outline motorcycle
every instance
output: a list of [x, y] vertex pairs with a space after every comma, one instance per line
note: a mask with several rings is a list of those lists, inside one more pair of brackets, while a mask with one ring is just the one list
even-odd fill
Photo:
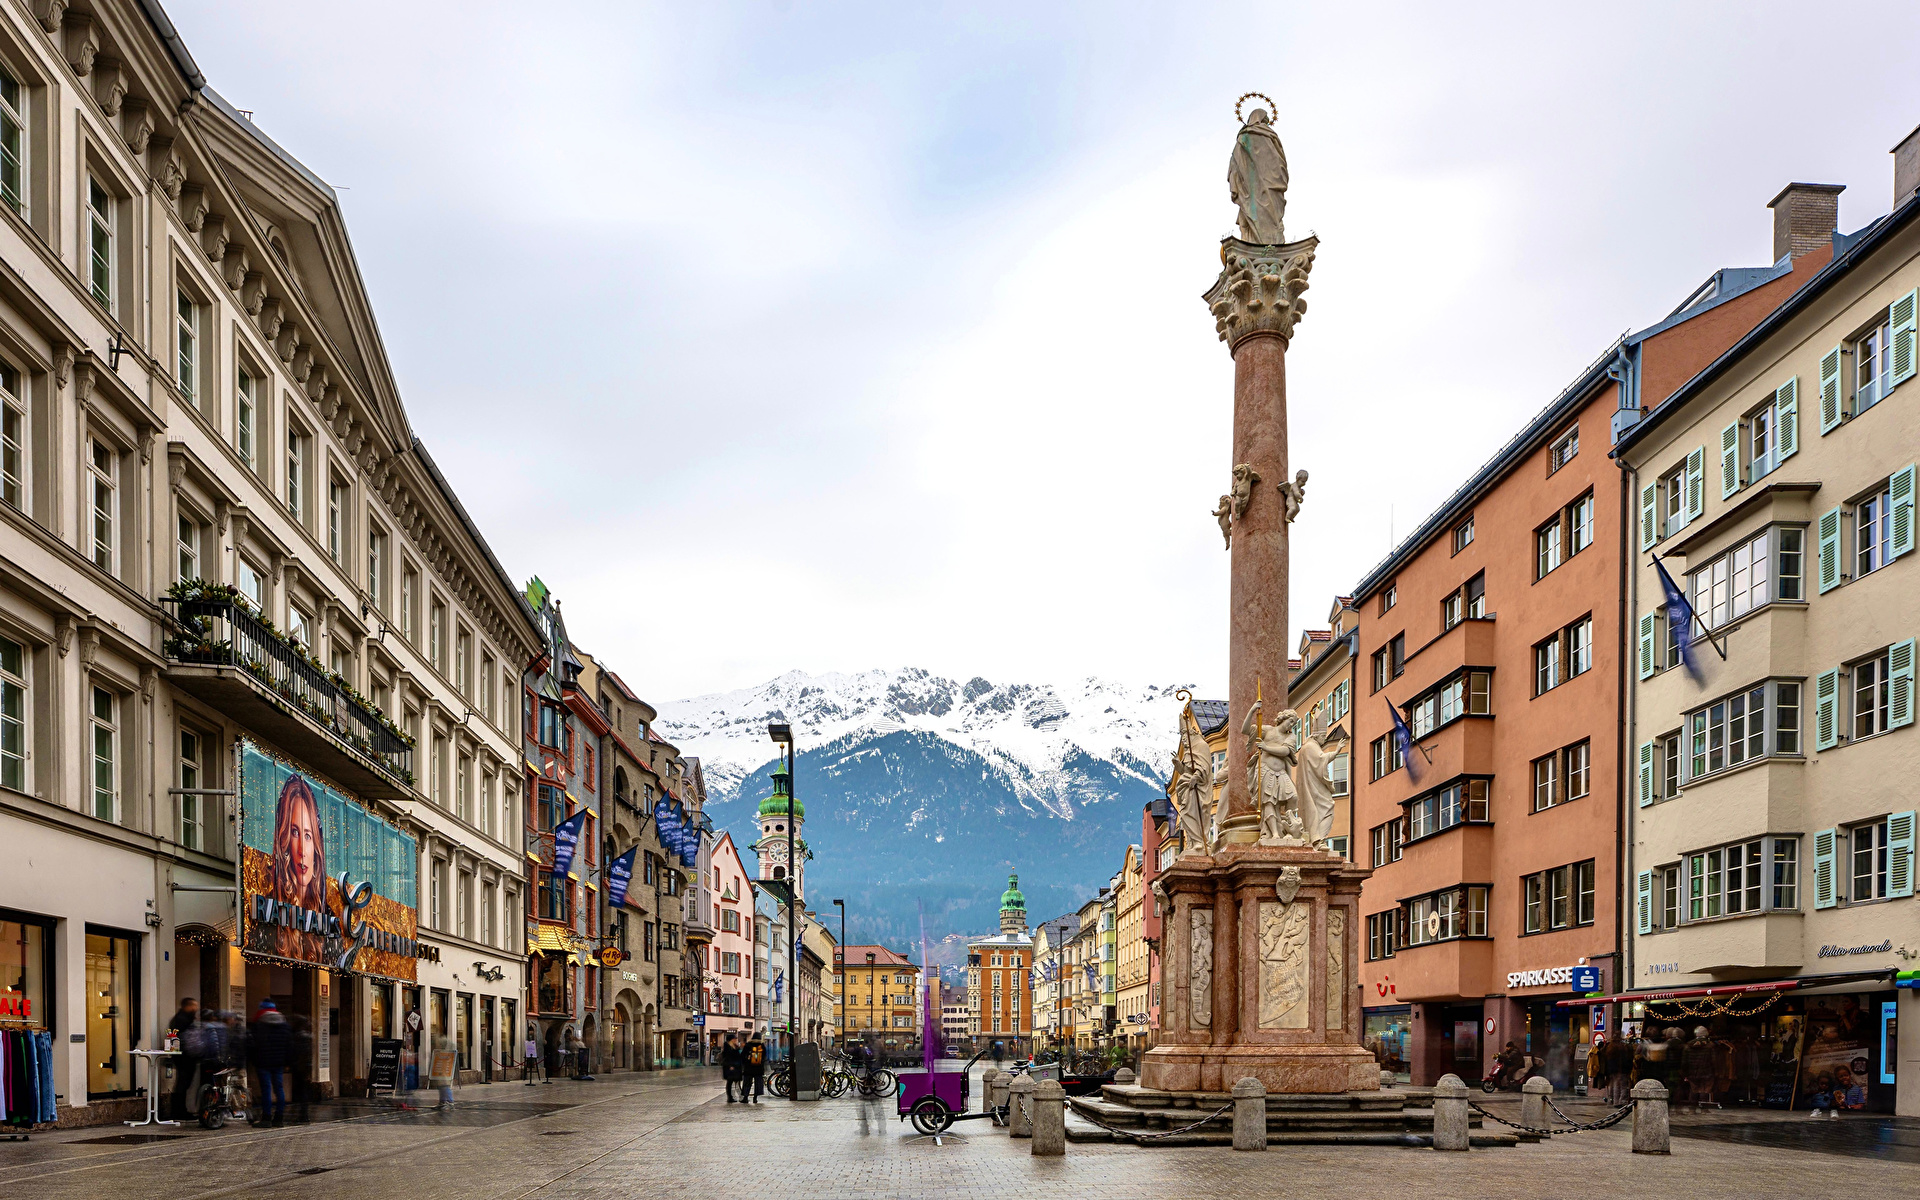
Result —
[[203, 1094], [198, 1120], [204, 1129], [216, 1130], [222, 1128], [229, 1119], [244, 1119], [251, 1125], [261, 1124], [261, 1117], [253, 1112], [245, 1067], [236, 1066], [218, 1070]]
[[1506, 1071], [1505, 1065], [1496, 1061], [1481, 1082], [1483, 1091], [1490, 1094], [1498, 1090], [1509, 1091], [1519, 1091], [1527, 1079], [1541, 1071], [1543, 1065], [1540, 1059], [1531, 1055], [1523, 1055], [1519, 1066], [1510, 1075]]

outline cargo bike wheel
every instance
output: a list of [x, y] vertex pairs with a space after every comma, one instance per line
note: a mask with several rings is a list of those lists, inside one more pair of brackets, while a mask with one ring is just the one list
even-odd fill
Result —
[[952, 1112], [944, 1102], [935, 1097], [925, 1097], [915, 1103], [910, 1111], [910, 1120], [916, 1132], [924, 1136], [934, 1136], [944, 1132], [953, 1122]]

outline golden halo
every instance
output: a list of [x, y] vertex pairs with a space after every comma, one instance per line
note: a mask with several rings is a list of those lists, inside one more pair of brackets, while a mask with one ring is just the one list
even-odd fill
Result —
[[1245, 100], [1256, 97], [1265, 100], [1270, 109], [1277, 115], [1277, 104], [1268, 96], [1259, 92], [1251, 91], [1244, 94], [1236, 101], [1235, 112], [1236, 119], [1245, 125], [1245, 120], [1242, 116], [1241, 110]]

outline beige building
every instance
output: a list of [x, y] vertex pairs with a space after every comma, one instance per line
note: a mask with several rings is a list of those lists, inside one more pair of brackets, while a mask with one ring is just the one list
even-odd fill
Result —
[[1356, 677], [1356, 651], [1359, 633], [1358, 616], [1351, 597], [1336, 596], [1330, 608], [1327, 629], [1303, 631], [1297, 655], [1298, 665], [1290, 671], [1288, 706], [1301, 714], [1306, 728], [1317, 731], [1339, 729], [1347, 735], [1348, 749], [1330, 760], [1329, 771], [1337, 804], [1328, 846], [1347, 857], [1352, 858], [1352, 831], [1351, 746], [1353, 729], [1352, 710]]
[[1031, 984], [1031, 1004], [1033, 1015], [1033, 1035], [1036, 1048], [1070, 1043], [1074, 1040], [1073, 1008], [1066, 998], [1072, 971], [1066, 947], [1078, 930], [1078, 917], [1072, 913], [1040, 923], [1034, 933]]
[[[1630, 584], [1632, 682], [1627, 715], [1635, 781], [1626, 848], [1628, 951], [1626, 1016], [1657, 1026], [1707, 1024], [1724, 1043], [1765, 1042], [1770, 1062], [1724, 1083], [1737, 1101], [1756, 1093], [1807, 1107], [1812, 1096], [1846, 1095], [1845, 1106], [1920, 1115], [1920, 1007], [1892, 981], [1914, 948], [1914, 778], [1920, 774], [1920, 735], [1913, 727], [1914, 637], [1920, 630], [1913, 517], [1915, 457], [1920, 448], [1920, 382], [1914, 382], [1916, 290], [1920, 282], [1920, 130], [1897, 149], [1894, 212], [1849, 235], [1835, 231], [1838, 187], [1792, 184], [1776, 200], [1775, 256], [1817, 272], [1734, 348], [1643, 415], [1633, 410], [1617, 447], [1636, 516]], [[1695, 622], [1667, 602], [1655, 556], [1684, 592]], [[1690, 672], [1676, 650], [1682, 625], [1698, 636]], [[1698, 1020], [1700, 988], [1715, 987], [1710, 1020]], [[1648, 991], [1679, 994], [1677, 1004], [1636, 999]]]
[[[155, 1048], [179, 997], [247, 1011], [266, 998], [320, 1029], [312, 1070], [324, 1091], [364, 1090], [373, 1037], [402, 1037], [408, 1012], [455, 1040], [465, 1080], [516, 1068], [525, 991], [518, 735], [520, 670], [540, 644], [530, 615], [410, 426], [332, 189], [210, 89], [181, 41], [132, 0], [98, 0], [89, 9], [0, 4], [0, 261], [0, 524], [0, 836], [10, 853], [0, 877], [0, 941], [24, 956], [4, 993], [54, 1037], [54, 1083], [74, 1121], [110, 1120], [155, 1082], [127, 1051]], [[406, 954], [355, 952], [344, 971], [311, 944], [272, 934], [235, 946], [236, 883], [248, 912], [267, 871], [240, 872], [240, 842], [264, 864], [277, 860], [279, 807], [302, 819], [300, 777], [318, 805], [327, 873], [300, 906], [318, 913], [342, 871], [375, 884]]]
[[1116, 877], [1115, 914], [1115, 973], [1116, 1017], [1115, 1036], [1134, 1050], [1143, 1051], [1148, 1047], [1150, 949], [1143, 935], [1144, 904], [1149, 900], [1144, 885], [1140, 846], [1128, 845], [1122, 868]]

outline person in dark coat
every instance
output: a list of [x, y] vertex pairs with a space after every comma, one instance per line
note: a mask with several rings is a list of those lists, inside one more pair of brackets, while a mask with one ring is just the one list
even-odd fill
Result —
[[289, 1057], [292, 1081], [292, 1102], [294, 1106], [296, 1124], [309, 1121], [315, 1043], [313, 1025], [306, 1017], [297, 1014], [290, 1019]]
[[286, 1072], [291, 1060], [292, 1029], [271, 999], [261, 1002], [249, 1030], [248, 1047], [252, 1063], [261, 1081], [261, 1099], [263, 1118], [275, 1126], [283, 1125], [287, 1105]]
[[764, 1092], [765, 1070], [767, 1048], [759, 1033], [755, 1032], [742, 1050], [743, 1064], [743, 1099], [750, 1099], [755, 1104]]
[[175, 1079], [172, 1094], [172, 1118], [178, 1120], [185, 1120], [197, 1106], [191, 1103], [200, 1062], [195, 1052], [196, 1038], [194, 1028], [198, 1020], [198, 1001], [190, 996], [181, 1000], [179, 1009], [170, 1020], [167, 1029], [178, 1039], [179, 1057], [174, 1060]]
[[720, 1057], [720, 1063], [727, 1088], [727, 1103], [735, 1103], [734, 1085], [740, 1082], [742, 1094], [739, 1102], [747, 1102], [744, 1069], [744, 1057], [733, 1033], [729, 1032], [725, 1035]]
[[1605, 1044], [1603, 1050], [1603, 1062], [1607, 1077], [1609, 1103], [1619, 1106], [1628, 1102], [1633, 1081], [1634, 1061], [1634, 1048], [1621, 1037], [1620, 1031], [1615, 1029]]

